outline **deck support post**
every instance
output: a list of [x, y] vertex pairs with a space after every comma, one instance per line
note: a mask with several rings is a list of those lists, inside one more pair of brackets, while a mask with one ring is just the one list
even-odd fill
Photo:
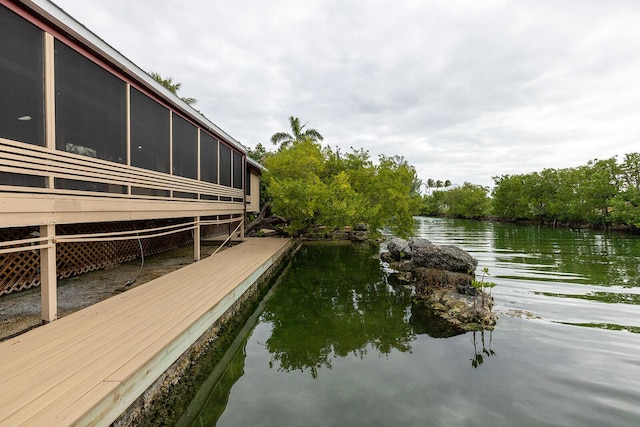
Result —
[[46, 242], [52, 246], [40, 249], [40, 263], [41, 285], [41, 314], [43, 323], [48, 323], [57, 319], [57, 282], [56, 259], [55, 228], [55, 224], [49, 224], [40, 226], [40, 236], [48, 238]]
[[201, 252], [201, 246], [200, 235], [201, 237], [200, 228], [200, 217], [198, 216], [194, 218], [195, 222], [195, 227], [193, 231], [194, 256], [194, 261], [198, 262], [201, 258], [200, 254]]

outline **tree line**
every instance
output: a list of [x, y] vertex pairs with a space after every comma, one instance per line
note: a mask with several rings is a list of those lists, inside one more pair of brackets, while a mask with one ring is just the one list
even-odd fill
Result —
[[277, 225], [282, 232], [292, 235], [303, 234], [321, 225], [329, 229], [364, 224], [374, 233], [386, 226], [393, 226], [397, 234], [406, 236], [412, 233], [413, 215], [440, 216], [479, 219], [490, 218], [513, 221], [590, 225], [594, 227], [619, 227], [640, 228], [640, 153], [628, 153], [620, 163], [615, 157], [603, 160], [596, 159], [576, 168], [550, 169], [523, 174], [495, 176], [493, 189], [467, 182], [460, 186], [452, 186], [449, 180], [428, 179], [425, 184], [427, 194], [421, 195], [422, 183], [415, 170], [403, 157], [381, 155], [375, 161], [365, 149], [352, 149], [347, 153], [320, 144], [324, 137], [315, 129], [308, 128], [292, 115], [289, 119], [291, 132], [277, 132], [270, 138], [277, 151], [268, 151], [261, 143], [247, 153], [267, 168], [261, 181], [261, 205], [266, 207], [255, 225]]
[[616, 157], [603, 160], [595, 159], [582, 166], [562, 169], [545, 169], [539, 172], [494, 177], [494, 189], [490, 192], [488, 188], [468, 183], [460, 187], [445, 191], [436, 191], [423, 197], [417, 213], [423, 215], [447, 215], [465, 218], [483, 218], [491, 216], [501, 219], [515, 221], [534, 221], [542, 223], [584, 224], [599, 227], [619, 226], [633, 228], [640, 228], [640, 153], [628, 153], [620, 163]]

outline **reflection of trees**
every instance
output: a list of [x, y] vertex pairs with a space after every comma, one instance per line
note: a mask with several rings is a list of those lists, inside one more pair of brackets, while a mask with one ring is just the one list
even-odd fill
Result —
[[[483, 364], [485, 356], [486, 357], [494, 356], [496, 354], [491, 348], [492, 335], [492, 331], [488, 331], [489, 334], [488, 349], [485, 340], [485, 331], [483, 330], [479, 332], [474, 331], [473, 334], [474, 358], [470, 359], [473, 367], [476, 368]], [[480, 342], [478, 342], [477, 338], [477, 334], [480, 334]], [[479, 350], [479, 345], [481, 345], [483, 349]]]
[[591, 284], [605, 285], [640, 286], [636, 257], [640, 250], [640, 241], [637, 237], [614, 232], [606, 233], [586, 230], [556, 229], [548, 227], [527, 226], [508, 224], [495, 224], [493, 230], [494, 245], [496, 250], [504, 249], [526, 255], [520, 258], [509, 258], [510, 263], [514, 261], [529, 265], [530, 270], [549, 271], [561, 271], [587, 277]]
[[294, 258], [291, 268], [284, 277], [263, 315], [263, 320], [271, 323], [273, 327], [272, 335], [265, 344], [272, 355], [271, 366], [277, 362], [280, 369], [287, 371], [309, 369], [315, 378], [319, 367], [331, 368], [331, 358], [353, 354], [363, 358], [371, 347], [381, 354], [388, 354], [394, 349], [404, 352], [411, 349], [410, 343], [415, 337], [407, 320], [407, 310], [410, 300], [410, 292], [404, 289], [393, 290], [386, 285], [374, 248], [345, 245], [322, 245], [305, 245]]
[[[214, 426], [226, 408], [231, 390], [233, 386], [244, 374], [244, 370], [246, 355], [243, 349], [237, 352], [227, 366], [223, 374], [217, 381], [209, 383], [209, 379], [203, 386], [208, 386], [207, 390], [209, 393], [206, 402], [202, 403], [197, 407], [201, 409], [197, 414], [197, 419], [200, 425]], [[182, 417], [188, 419], [192, 422], [196, 421], [196, 417], [190, 418], [191, 414]], [[187, 425], [185, 422], [178, 424]]]

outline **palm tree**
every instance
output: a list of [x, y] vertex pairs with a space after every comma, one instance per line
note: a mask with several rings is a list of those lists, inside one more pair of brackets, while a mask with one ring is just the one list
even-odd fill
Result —
[[432, 191], [430, 190], [435, 187], [435, 180], [432, 178], [428, 178], [427, 181], [426, 185], [430, 195], [431, 195]]
[[451, 181], [447, 179], [446, 181], [445, 179], [444, 186], [446, 188], [452, 185]]
[[[153, 79], [175, 95], [178, 96], [178, 91], [181, 87], [181, 82], [173, 82], [173, 77], [169, 77], [163, 78], [159, 73], [155, 72], [148, 73]], [[181, 97], [182, 101], [191, 106], [192, 106], [198, 102], [195, 98], [187, 97]]]
[[438, 188], [442, 188], [443, 186], [443, 182], [441, 180], [437, 180], [436, 183], [435, 187]]
[[323, 140], [323, 136], [315, 129], [308, 129], [304, 130], [306, 124], [300, 126], [300, 119], [291, 115], [289, 118], [292, 134], [281, 132], [275, 133], [271, 138], [271, 142], [275, 145], [280, 144], [280, 149], [284, 149], [290, 144], [301, 141], [305, 139], [308, 139], [314, 142], [321, 141]]

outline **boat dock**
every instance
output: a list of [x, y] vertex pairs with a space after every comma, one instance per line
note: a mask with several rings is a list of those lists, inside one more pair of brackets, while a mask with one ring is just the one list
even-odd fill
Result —
[[20, 426], [110, 425], [230, 308], [234, 302], [292, 248], [291, 239], [267, 238], [247, 238], [244, 242], [156, 279], [55, 321], [0, 343], [0, 426]]

